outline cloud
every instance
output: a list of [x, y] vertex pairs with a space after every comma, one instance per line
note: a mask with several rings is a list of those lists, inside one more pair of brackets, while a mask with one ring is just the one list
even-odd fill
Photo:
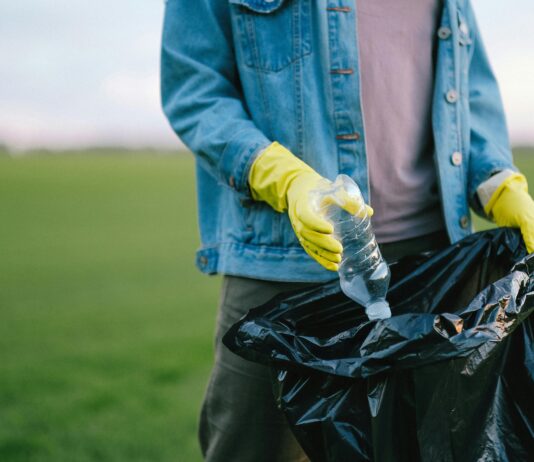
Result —
[[[47, 0], [0, 1], [0, 62], [0, 141], [21, 148], [44, 145], [51, 147], [85, 144], [110, 144], [180, 146], [160, 109], [158, 77], [161, 29], [164, 5], [163, 0]], [[501, 87], [513, 142], [534, 143], [534, 132], [531, 128], [534, 117], [534, 89], [530, 82], [534, 81], [534, 36], [529, 32], [534, 20], [534, 5], [531, 0], [515, 0], [509, 3], [498, 0], [473, 0], [491, 61]]]
[[511, 54], [499, 62], [499, 66], [496, 70], [498, 77], [506, 113], [511, 139], [517, 144], [525, 144], [534, 143], [534, 91], [532, 83], [534, 80], [534, 59], [530, 60], [526, 60], [523, 56], [516, 54]]
[[173, 134], [160, 109], [158, 76], [160, 39], [164, 2], [155, 0], [94, 0], [90, 2], [79, 0], [20, 0], [19, 2], [0, 2], [0, 31], [1, 36], [0, 59], [3, 64], [0, 68], [0, 141], [20, 149], [36, 146], [65, 147], [89, 144], [124, 144], [131, 146], [152, 144], [167, 147], [180, 147], [177, 137]]
[[15, 148], [24, 149], [39, 146], [64, 147], [88, 144], [100, 138], [101, 134], [96, 126], [85, 120], [57, 115], [47, 111], [43, 112], [31, 107], [17, 105], [15, 106], [4, 106], [0, 116], [0, 138]]
[[513, 144], [534, 144], [534, 85], [534, 35], [528, 33], [534, 21], [534, 4], [529, 0], [516, 0], [512, 2], [505, 2], [493, 0], [473, 0], [478, 21], [490, 61], [500, 87], [506, 114], [511, 139]]
[[117, 72], [106, 77], [102, 82], [101, 89], [103, 93], [109, 102], [120, 106], [125, 109], [133, 109], [151, 112], [160, 110], [159, 97], [159, 77], [157, 73], [144, 74], [133, 72]]

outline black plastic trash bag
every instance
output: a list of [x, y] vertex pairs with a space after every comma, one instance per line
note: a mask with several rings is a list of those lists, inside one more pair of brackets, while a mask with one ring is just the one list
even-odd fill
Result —
[[229, 330], [223, 341], [231, 350], [247, 359], [271, 365], [275, 373], [274, 389], [277, 399], [302, 447], [313, 462], [375, 461], [379, 462], [416, 461], [446, 462], [451, 461], [534, 461], [534, 330], [532, 313], [534, 309], [534, 255], [527, 256], [519, 232], [509, 229], [499, 229], [475, 234], [435, 254], [408, 257], [391, 266], [392, 282], [388, 296], [393, 312], [392, 319], [369, 322], [362, 308], [344, 296], [337, 281], [276, 298], [249, 313]]

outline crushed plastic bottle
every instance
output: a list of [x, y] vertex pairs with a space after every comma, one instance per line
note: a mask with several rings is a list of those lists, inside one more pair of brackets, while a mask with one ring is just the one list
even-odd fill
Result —
[[[383, 319], [391, 317], [391, 309], [385, 297], [389, 286], [390, 276], [390, 270], [382, 256], [375, 237], [360, 189], [354, 181], [346, 175], [340, 175], [326, 188], [319, 188], [311, 193], [311, 199], [315, 209], [334, 226], [334, 235], [343, 245], [342, 259], [338, 271], [342, 291], [350, 298], [365, 307], [366, 313], [370, 320]], [[356, 210], [345, 211], [342, 207], [346, 206], [348, 198], [356, 198], [359, 205]]]

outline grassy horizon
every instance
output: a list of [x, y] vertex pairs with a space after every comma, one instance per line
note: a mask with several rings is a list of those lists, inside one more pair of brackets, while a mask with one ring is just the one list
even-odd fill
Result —
[[194, 252], [198, 245], [193, 161], [190, 157], [111, 156], [107, 157], [36, 156], [17, 159], [0, 158], [0, 355], [0, 461], [201, 461], [195, 438], [198, 409], [212, 358], [212, 334], [220, 279], [201, 275], [194, 267]]
[[[194, 254], [198, 244], [193, 158], [189, 155], [114, 155], [74, 156], [63, 154], [44, 156], [0, 157], [0, 461], [75, 462], [104, 461], [201, 461], [196, 439], [197, 415], [212, 361], [212, 342], [220, 278], [201, 275], [194, 266]], [[534, 182], [534, 150], [517, 150], [515, 163]], [[477, 227], [488, 227], [489, 223], [476, 219]]]

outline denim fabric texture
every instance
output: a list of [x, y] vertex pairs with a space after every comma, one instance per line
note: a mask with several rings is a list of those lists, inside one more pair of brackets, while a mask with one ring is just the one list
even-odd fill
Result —
[[[299, 245], [286, 214], [276, 213], [267, 204], [251, 200], [247, 179], [250, 167], [259, 152], [273, 141], [280, 142], [325, 177], [333, 180], [340, 172], [349, 175], [359, 184], [365, 198], [369, 200], [368, 172], [361, 101], [355, 0], [167, 0], [162, 45], [161, 78], [163, 107], [173, 129], [195, 155], [197, 162], [198, 213], [201, 242], [196, 261], [200, 271], [279, 281], [322, 282], [337, 277], [310, 258]], [[469, 0], [444, 0], [437, 33], [438, 38], [432, 107], [432, 126], [435, 148], [434, 155], [444, 219], [450, 241], [455, 242], [472, 232], [469, 207], [483, 215], [476, 193], [477, 187], [497, 171], [508, 169], [514, 170], [501, 98]]]

